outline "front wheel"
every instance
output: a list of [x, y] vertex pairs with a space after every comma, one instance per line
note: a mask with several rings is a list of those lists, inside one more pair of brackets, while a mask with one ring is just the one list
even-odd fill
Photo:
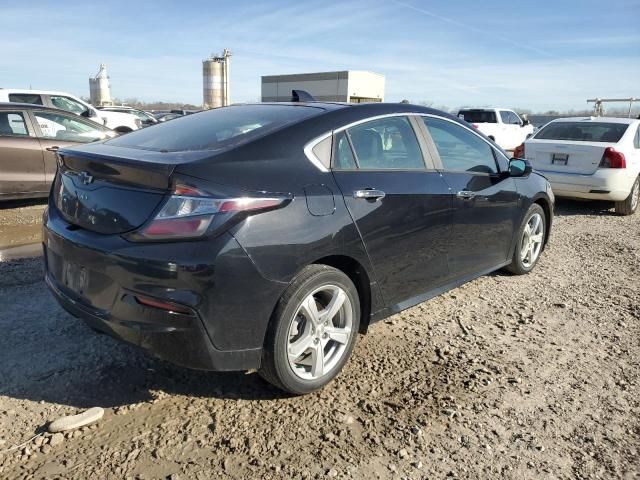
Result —
[[637, 177], [633, 185], [630, 193], [628, 197], [624, 200], [619, 202], [615, 202], [615, 212], [620, 215], [630, 215], [634, 213], [637, 209], [640, 202], [640, 177]]
[[546, 223], [546, 216], [544, 211], [541, 206], [537, 204], [533, 204], [529, 209], [524, 217], [524, 221], [519, 230], [518, 237], [511, 264], [506, 267], [507, 270], [515, 274], [520, 275], [528, 273], [534, 268], [538, 261], [542, 250], [544, 246]]
[[340, 371], [350, 356], [356, 340], [360, 319], [360, 305], [357, 290], [352, 281], [343, 272], [325, 265], [309, 265], [290, 284], [277, 305], [264, 346], [262, 364], [259, 373], [266, 380], [284, 391], [295, 394], [305, 394], [321, 388], [330, 382]]

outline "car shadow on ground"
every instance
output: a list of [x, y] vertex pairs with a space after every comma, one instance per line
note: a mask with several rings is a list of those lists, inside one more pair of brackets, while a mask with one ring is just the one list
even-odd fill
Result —
[[5, 210], [41, 205], [43, 206], [47, 204], [48, 200], [45, 196], [44, 198], [28, 199], [13, 200], [3, 201], [0, 202], [0, 211]]
[[554, 214], [556, 216], [595, 215], [612, 216], [616, 216], [613, 202], [601, 201], [592, 201], [576, 200], [561, 198], [556, 198]]

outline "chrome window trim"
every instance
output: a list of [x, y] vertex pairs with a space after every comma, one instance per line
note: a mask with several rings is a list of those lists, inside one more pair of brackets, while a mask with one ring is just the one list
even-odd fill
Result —
[[465, 125], [451, 119], [435, 114], [419, 112], [396, 112], [394, 113], [382, 114], [358, 120], [325, 133], [313, 139], [305, 145], [304, 150], [305, 155], [317, 169], [325, 173], [330, 171], [313, 152], [312, 149], [319, 143], [329, 137], [343, 131], [358, 125], [372, 121], [385, 118], [403, 116], [407, 117], [411, 116], [430, 117], [439, 119], [450, 122], [467, 130], [489, 145], [492, 150], [503, 157], [508, 162], [509, 158], [498, 149], [489, 141], [480, 135], [473, 129]]

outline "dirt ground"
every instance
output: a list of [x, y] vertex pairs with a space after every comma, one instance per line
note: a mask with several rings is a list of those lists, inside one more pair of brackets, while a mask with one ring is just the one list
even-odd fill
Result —
[[32, 256], [40, 253], [41, 247], [35, 245], [41, 243], [41, 218], [46, 205], [46, 199], [38, 199], [36, 200], [28, 200], [0, 202], [0, 261], [25, 256]]
[[[496, 272], [379, 323], [358, 341], [353, 358], [335, 382], [321, 392], [302, 397], [285, 397], [252, 373], [221, 374], [186, 371], [148, 357], [136, 349], [96, 333], [61, 310], [44, 287], [39, 259], [0, 262], [0, 478], [238, 478], [554, 478], [637, 478], [640, 474], [640, 215], [617, 217], [603, 205], [563, 202], [559, 205], [551, 242], [535, 272], [520, 278]], [[106, 407], [105, 417], [99, 424], [61, 437], [41, 436], [15, 451], [5, 451], [39, 433], [50, 420], [94, 406]]]

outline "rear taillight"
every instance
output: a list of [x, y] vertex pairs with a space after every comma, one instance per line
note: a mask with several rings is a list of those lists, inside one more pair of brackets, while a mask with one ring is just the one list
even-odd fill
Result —
[[601, 168], [626, 168], [626, 159], [624, 153], [618, 151], [612, 147], [607, 147], [605, 150], [599, 166]]
[[275, 209], [285, 205], [291, 200], [291, 196], [245, 196], [233, 198], [216, 198], [207, 193], [193, 187], [178, 185], [157, 214], [140, 230], [128, 236], [132, 240], [143, 241], [185, 239], [200, 237], [209, 231], [215, 223], [217, 228], [220, 224], [243, 215]]
[[524, 141], [523, 143], [516, 147], [513, 152], [513, 157], [516, 158], [525, 158], [525, 146]]

